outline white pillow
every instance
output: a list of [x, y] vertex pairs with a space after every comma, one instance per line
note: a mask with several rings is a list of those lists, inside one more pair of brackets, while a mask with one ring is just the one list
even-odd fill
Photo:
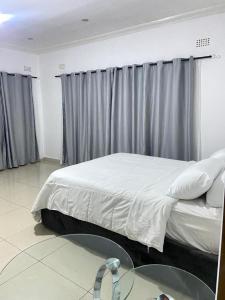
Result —
[[219, 158], [224, 160], [224, 165], [225, 163], [225, 149], [220, 149], [222, 150], [217, 151], [210, 156], [214, 158]]
[[216, 178], [212, 186], [209, 190], [206, 195], [206, 203], [210, 206], [215, 207], [219, 207], [217, 208], [223, 207], [224, 200], [225, 194], [225, 170], [223, 169]]
[[188, 168], [178, 176], [169, 188], [167, 195], [174, 198], [178, 199], [191, 200], [197, 198], [209, 190], [214, 180], [222, 169], [224, 168], [223, 159], [215, 158], [209, 158], [204, 160], [200, 161], [193, 165]]

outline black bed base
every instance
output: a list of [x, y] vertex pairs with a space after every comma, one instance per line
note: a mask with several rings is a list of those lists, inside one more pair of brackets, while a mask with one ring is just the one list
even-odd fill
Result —
[[110, 239], [122, 246], [128, 253], [132, 259], [135, 266], [138, 266], [146, 264], [162, 264], [177, 267], [187, 271], [193, 274], [202, 280], [215, 292], [216, 287], [218, 255], [208, 254], [192, 247], [188, 247], [170, 239], [166, 238], [164, 245], [164, 252], [161, 253], [153, 248], [148, 249], [147, 247], [137, 242], [131, 240], [119, 234], [115, 233], [93, 224], [75, 219], [69, 216], [67, 216], [59, 212], [46, 209], [42, 209], [42, 221], [45, 226], [54, 231], [62, 235], [67, 234], [83, 233], [88, 234], [93, 234], [105, 237]]

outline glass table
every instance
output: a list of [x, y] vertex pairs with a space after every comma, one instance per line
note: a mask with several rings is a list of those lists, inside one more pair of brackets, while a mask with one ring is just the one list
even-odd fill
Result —
[[134, 268], [133, 263], [129, 255], [121, 246], [110, 240], [99, 236], [83, 234], [74, 234], [49, 239], [34, 245], [17, 255], [3, 270], [0, 275], [0, 300], [74, 300], [78, 299], [87, 300], [126, 300], [124, 299], [135, 300], [215, 300], [215, 295], [201, 280], [189, 273], [173, 267], [162, 265], [150, 265]]
[[[3, 270], [0, 275], [0, 300], [74, 300], [78, 299], [87, 300], [100, 299], [100, 287], [101, 289], [101, 299], [112, 299], [113, 294], [115, 299], [125, 300], [133, 285], [132, 274], [126, 281], [126, 286], [120, 293], [119, 279], [127, 272], [133, 268], [133, 263], [129, 255], [122, 247], [110, 240], [99, 236], [83, 234], [73, 234], [49, 239], [34, 245], [17, 255]], [[113, 290], [113, 283], [115, 288]]]
[[[151, 265], [147, 265], [136, 268], [124, 274], [120, 280], [120, 285], [122, 289], [126, 290], [130, 289], [130, 292], [125, 299], [134, 300], [140, 299], [143, 300], [215, 300], [215, 295], [209, 287], [203, 282], [199, 279], [193, 275], [183, 270], [173, 267], [165, 265], [160, 265], [155, 264]], [[132, 289], [129, 288], [131, 283], [133, 281], [133, 285]]]

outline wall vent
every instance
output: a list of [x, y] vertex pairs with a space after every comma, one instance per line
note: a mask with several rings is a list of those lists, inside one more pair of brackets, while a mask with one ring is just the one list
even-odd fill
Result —
[[197, 48], [210, 46], [211, 41], [209, 37], [205, 38], [201, 38], [196, 40], [196, 46]]
[[59, 70], [65, 70], [65, 64], [59, 64], [58, 68], [59, 66]]
[[24, 66], [24, 71], [27, 72], [31, 72], [31, 67], [29, 66]]

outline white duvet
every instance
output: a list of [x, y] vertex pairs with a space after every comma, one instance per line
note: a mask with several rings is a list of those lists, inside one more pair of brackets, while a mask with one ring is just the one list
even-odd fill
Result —
[[126, 236], [130, 239], [137, 241], [149, 247], [153, 247], [162, 252], [166, 230], [167, 222], [173, 206], [177, 200], [166, 196], [167, 189], [174, 179], [186, 168], [195, 162], [188, 162], [131, 154], [120, 153], [107, 156], [76, 165], [57, 170], [50, 175], [47, 181], [42, 188], [33, 206], [32, 211], [36, 220], [39, 222], [41, 217], [40, 210], [46, 208], [59, 211], [65, 214], [83, 221], [89, 222]]

